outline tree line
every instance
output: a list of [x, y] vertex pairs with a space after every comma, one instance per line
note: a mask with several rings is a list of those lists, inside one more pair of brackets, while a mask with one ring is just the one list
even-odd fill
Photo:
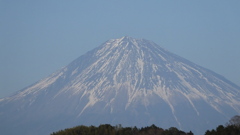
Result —
[[97, 127], [93, 126], [85, 126], [83, 125], [72, 128], [67, 129], [58, 131], [59, 132], [54, 132], [50, 135], [194, 135], [191, 131], [188, 133], [184, 133], [186, 132], [176, 129], [178, 128], [172, 127], [170, 128], [165, 130], [154, 125], [154, 124], [150, 126], [140, 128], [134, 127], [123, 127], [120, 125], [113, 126], [109, 124], [104, 124]]
[[[83, 125], [54, 132], [50, 135], [194, 135], [191, 131], [186, 133], [186, 132], [180, 130], [175, 127], [171, 127], [171, 128], [165, 130], [154, 125], [154, 124], [150, 126], [140, 128], [134, 127], [122, 127], [121, 124], [114, 126], [113, 126], [109, 124], [104, 124], [97, 127], [93, 126], [85, 126]], [[225, 126], [221, 125], [215, 128], [217, 129], [207, 130], [204, 135], [240, 135], [240, 115], [235, 115], [237, 116], [232, 117], [229, 121]]]
[[226, 126], [220, 125], [215, 129], [210, 130], [212, 131], [208, 130], [205, 133], [205, 135], [240, 135], [240, 116], [238, 115], [237, 115], [233, 117], [228, 121], [230, 122], [226, 123]]

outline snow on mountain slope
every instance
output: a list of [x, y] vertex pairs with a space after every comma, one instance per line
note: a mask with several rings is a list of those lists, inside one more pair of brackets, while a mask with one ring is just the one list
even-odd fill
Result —
[[[96, 125], [104, 123], [115, 124], [121, 124], [124, 126], [144, 126], [154, 124], [164, 128], [176, 127], [186, 131], [191, 130], [196, 134], [202, 134], [208, 129], [214, 128], [220, 124], [225, 124], [232, 116], [240, 113], [240, 88], [221, 76], [215, 73], [167, 51], [154, 43], [150, 41], [142, 39], [136, 39], [126, 36], [119, 39], [113, 39], [106, 42], [97, 48], [79, 57], [67, 66], [44, 79], [20, 91], [14, 95], [0, 100], [0, 130], [8, 134], [18, 133], [23, 134], [31, 134], [36, 131], [39, 134], [45, 134], [57, 130], [82, 124], [87, 125]], [[15, 130], [10, 129], [15, 128]]]

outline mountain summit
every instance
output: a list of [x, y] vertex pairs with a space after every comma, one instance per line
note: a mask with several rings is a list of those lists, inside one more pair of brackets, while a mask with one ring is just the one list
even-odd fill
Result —
[[107, 41], [97, 48], [81, 56], [60, 70], [32, 85], [18, 92], [12, 96], [0, 99], [0, 130], [5, 134], [46, 134], [58, 130], [78, 125], [96, 125], [108, 123], [109, 124], [121, 124], [124, 126], [146, 126], [154, 124], [163, 128], [176, 127], [185, 131], [192, 131], [196, 134], [202, 134], [208, 129], [214, 128], [220, 124], [224, 124], [233, 116], [240, 113], [240, 88], [221, 76], [209, 70], [197, 65], [162, 48], [153, 42], [143, 39], [137, 39], [125, 36], [119, 39], [112, 39]]

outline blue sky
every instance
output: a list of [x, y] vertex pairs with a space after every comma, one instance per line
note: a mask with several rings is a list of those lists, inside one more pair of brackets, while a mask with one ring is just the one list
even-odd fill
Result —
[[109, 39], [118, 38], [126, 35], [136, 38], [143, 38], [154, 41], [162, 47], [195, 63], [218, 73], [224, 76], [231, 81], [240, 86], [240, 0], [233, 0], [229, 1], [223, 0], [195, 0], [126, 0], [117, 1], [115, 0], [91, 0], [87, 1], [75, 0], [70, 1], [58, 0], [43, 0], [39, 1], [25, 0], [0, 0], [0, 97], [9, 96], [14, 92], [26, 87], [47, 76], [65, 66], [78, 57]]

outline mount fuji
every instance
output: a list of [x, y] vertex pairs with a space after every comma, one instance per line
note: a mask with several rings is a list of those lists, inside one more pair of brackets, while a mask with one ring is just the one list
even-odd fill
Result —
[[48, 134], [58, 130], [80, 125], [96, 125], [109, 123], [113, 125], [120, 124], [124, 126], [135, 126], [140, 127], [154, 124], [160, 127], [165, 128], [176, 127], [187, 132], [191, 130], [197, 135], [203, 134], [207, 129], [211, 129], [221, 124], [225, 124], [233, 115], [240, 114], [240, 87], [234, 84], [220, 75], [189, 61], [162, 48], [153, 42], [143, 39], [137, 39], [126, 36], [118, 39], [111, 39], [94, 49], [81, 56], [65, 67], [32, 85], [19, 91], [12, 96], [0, 99], [0, 129], [1, 133], [6, 135], [15, 134]]

